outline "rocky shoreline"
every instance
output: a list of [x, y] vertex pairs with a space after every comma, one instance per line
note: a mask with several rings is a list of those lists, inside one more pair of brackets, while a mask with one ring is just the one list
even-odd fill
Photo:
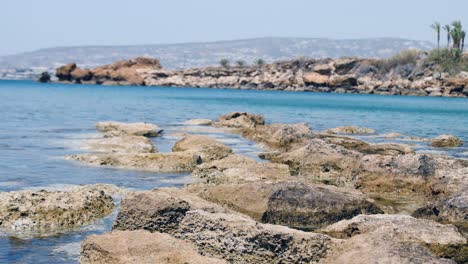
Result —
[[[15, 232], [68, 229], [86, 224], [111, 212], [117, 202], [111, 198], [117, 193], [123, 196], [111, 233], [89, 236], [81, 245], [80, 263], [350, 263], [466, 263], [468, 259], [468, 221], [467, 194], [468, 161], [448, 157], [416, 153], [410, 146], [390, 143], [372, 144], [354, 138], [349, 135], [375, 133], [371, 128], [341, 127], [324, 131], [314, 131], [306, 124], [268, 124], [263, 116], [242, 112], [235, 112], [221, 116], [215, 121], [200, 119], [186, 121], [187, 126], [197, 126], [239, 134], [261, 146], [265, 151], [258, 156], [264, 161], [255, 160], [236, 153], [228, 146], [209, 136], [191, 133], [175, 134], [177, 141], [170, 152], [161, 153], [148, 137], [159, 137], [164, 130], [154, 124], [138, 123], [100, 122], [96, 126], [102, 136], [83, 142], [88, 153], [68, 155], [67, 159], [90, 165], [149, 171], [154, 173], [175, 172], [190, 172], [194, 181], [181, 189], [171, 188], [159, 188], [147, 191], [130, 191], [107, 185], [92, 185], [73, 188], [67, 191], [26, 191], [3, 193], [0, 205], [0, 228]], [[464, 142], [452, 136], [444, 135], [426, 141], [433, 146], [447, 148], [460, 146]]]
[[[226, 67], [213, 67], [176, 70], [163, 70], [158, 60], [145, 58], [138, 58], [127, 61], [121, 61], [89, 70], [80, 68], [73, 63], [57, 68], [56, 75], [59, 82], [66, 83], [116, 85], [137, 85], [171, 87], [194, 87], [294, 91], [348, 93], [394, 95], [433, 96], [468, 97], [468, 72], [461, 72], [456, 75], [451, 75], [438, 69], [433, 63], [428, 63], [425, 59], [426, 55], [422, 54], [413, 62], [404, 62], [382, 69], [382, 60], [376, 59], [347, 58], [335, 59], [303, 59], [280, 62], [258, 66]], [[50, 81], [50, 76], [42, 76], [39, 81], [44, 82]]]

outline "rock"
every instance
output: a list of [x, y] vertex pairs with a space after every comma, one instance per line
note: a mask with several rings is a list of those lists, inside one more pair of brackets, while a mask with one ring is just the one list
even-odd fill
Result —
[[98, 122], [96, 125], [97, 130], [106, 133], [107, 136], [114, 136], [129, 135], [140, 136], [155, 137], [159, 135], [163, 130], [156, 125], [148, 123], [126, 123], [111, 121], [107, 121], [103, 122]]
[[336, 73], [342, 75], [348, 74], [355, 66], [358, 62], [356, 59], [348, 58], [342, 58], [334, 61], [335, 74]]
[[72, 77], [71, 72], [77, 68], [77, 65], [74, 63], [70, 63], [56, 69], [56, 77], [57, 77], [59, 81], [65, 82], [69, 82], [72, 81]]
[[441, 135], [437, 137], [433, 139], [432, 138], [431, 144], [433, 147], [440, 148], [449, 148], [458, 147], [463, 145], [463, 141], [456, 137], [451, 135]]
[[82, 154], [77, 154], [66, 156], [66, 159], [79, 161], [96, 166], [105, 166], [128, 169], [148, 171], [160, 173], [179, 172], [190, 172], [194, 170], [196, 166], [202, 162], [200, 156], [187, 152], [176, 152], [174, 153], [104, 153]]
[[72, 79], [77, 83], [79, 83], [91, 81], [92, 77], [93, 79], [93, 74], [90, 70], [84, 69], [77, 67], [70, 73]]
[[258, 223], [245, 216], [233, 213], [217, 205], [208, 202], [194, 195], [188, 194], [180, 190], [172, 189], [157, 189], [149, 192], [138, 192], [134, 195], [127, 196], [122, 202], [121, 208], [114, 224], [113, 230], [136, 230], [143, 229], [152, 232], [160, 232], [167, 233], [176, 238], [191, 242], [197, 247], [199, 252], [234, 263], [291, 263], [318, 261], [324, 257], [336, 241], [327, 236], [319, 234], [302, 232], [284, 227]]
[[287, 179], [290, 177], [288, 166], [283, 164], [267, 163], [261, 163], [257, 162], [252, 159], [239, 155], [231, 155], [223, 159], [210, 162], [199, 165], [192, 173], [192, 177], [201, 183], [210, 184], [237, 183], [249, 182], [262, 180], [263, 181], [275, 181]]
[[342, 146], [347, 149], [352, 150], [358, 151], [364, 154], [371, 154], [392, 155], [409, 154], [414, 152], [411, 147], [403, 144], [388, 144], [384, 143], [374, 144], [370, 144], [360, 140], [347, 137], [337, 136], [330, 136], [326, 135], [320, 135], [318, 136], [328, 143], [334, 144]]
[[451, 244], [464, 244], [467, 240], [460, 234], [455, 226], [451, 225], [443, 225], [431, 220], [419, 219], [406, 215], [391, 215], [378, 214], [374, 215], [358, 215], [351, 219], [338, 222], [324, 228], [323, 231], [336, 237], [345, 238], [357, 235], [370, 233], [384, 226], [391, 228], [392, 239], [395, 239], [401, 242], [409, 242], [446, 245]]
[[50, 72], [42, 72], [40, 76], [37, 81], [41, 83], [47, 83], [51, 82], [51, 77], [49, 73]]
[[212, 124], [217, 127], [242, 128], [252, 128], [258, 125], [264, 125], [265, 121], [264, 117], [260, 115], [253, 114], [244, 112], [234, 112], [221, 116]]
[[437, 264], [444, 264], [455, 263], [447, 259], [440, 258], [422, 246], [417, 243], [402, 243], [392, 239], [392, 227], [385, 226], [371, 233], [364, 235], [357, 235], [347, 240], [335, 248], [335, 250], [322, 262], [327, 264], [344, 263], [350, 264], [373, 263], [380, 263], [391, 264], [395, 263], [402, 264], [426, 263]]
[[108, 188], [101, 188], [97, 186], [89, 185], [71, 188], [66, 191], [49, 191], [45, 190], [33, 191], [28, 190], [0, 193], [0, 227], [3, 229], [20, 232], [29, 231], [53, 232], [72, 228], [90, 223], [98, 218], [104, 217], [112, 212], [114, 205], [112, 198], [108, 192]]
[[310, 73], [305, 73], [303, 76], [303, 82], [307, 85], [316, 85], [323, 86], [327, 85], [329, 80], [329, 76], [314, 72], [308, 72]]
[[382, 137], [384, 137], [386, 139], [391, 139], [398, 138], [404, 136], [400, 133], [396, 132], [390, 132], [392, 133], [387, 133], [382, 135]]
[[340, 127], [332, 128], [325, 131], [325, 133], [334, 134], [374, 134], [375, 132], [375, 130], [369, 128], [353, 126], [342, 126]]
[[335, 184], [340, 184], [347, 180], [351, 176], [351, 172], [356, 169], [359, 164], [358, 162], [361, 156], [359, 152], [348, 150], [341, 146], [327, 143], [323, 140], [317, 138], [309, 141], [309, 142], [306, 146], [281, 154], [270, 157], [272, 162], [287, 164], [289, 167], [292, 175], [298, 175], [313, 181], [316, 181]]
[[146, 137], [142, 136], [134, 136], [125, 135], [121, 136], [111, 137], [106, 137], [94, 139], [87, 140], [84, 145], [84, 149], [85, 149], [97, 152], [110, 153], [153, 153], [158, 152], [156, 148], [151, 141], [151, 140]]
[[185, 125], [193, 125], [204, 126], [208, 126], [212, 125], [212, 120], [208, 119], [192, 119], [184, 122]]
[[313, 66], [313, 71], [322, 75], [330, 75], [331, 73], [334, 69], [330, 64], [317, 64]]
[[183, 151], [192, 153], [200, 156], [202, 161], [202, 162], [206, 162], [221, 159], [226, 157], [232, 153], [232, 149], [218, 141], [211, 138], [207, 136], [195, 135], [187, 135], [178, 141], [177, 141], [172, 149], [173, 152], [179, 152]]
[[204, 264], [227, 263], [226, 261], [200, 255], [195, 247], [192, 243], [171, 237], [170, 235], [156, 232], [152, 233], [141, 230], [135, 231], [115, 231], [101, 235], [92, 235], [86, 238], [81, 245], [80, 264], [105, 264], [148, 263], [160, 263], [162, 264], [169, 263]]
[[257, 126], [253, 129], [245, 129], [242, 133], [243, 136], [264, 146], [270, 149], [286, 151], [299, 146], [305, 145], [314, 135], [312, 131], [308, 125], [303, 123], [297, 124], [270, 124], [262, 126]]
[[331, 75], [328, 81], [329, 86], [332, 87], [346, 87], [357, 86], [358, 83], [357, 80], [356, 76], [352, 75]]
[[322, 230], [326, 233], [340, 238], [353, 237], [345, 243], [345, 252], [343, 256], [349, 256], [349, 252], [355, 253], [359, 260], [363, 260], [363, 256], [369, 258], [369, 253], [373, 250], [379, 250], [380, 255], [371, 253], [372, 257], [367, 261], [374, 260], [379, 260], [379, 263], [390, 257], [403, 263], [413, 263], [417, 260], [427, 259], [426, 263], [453, 262], [443, 259], [437, 257], [450, 258], [454, 260], [458, 263], [465, 263], [468, 259], [468, 251], [467, 240], [463, 235], [459, 233], [456, 227], [452, 225], [443, 225], [430, 220], [418, 219], [405, 215], [360, 215], [348, 220], [344, 220], [329, 226]]
[[225, 184], [213, 186], [214, 185], [193, 185], [188, 187], [188, 190], [211, 202], [216, 203], [238, 212], [251, 216], [254, 220], [266, 223], [285, 225], [303, 230], [313, 230], [344, 219], [348, 219], [361, 213], [382, 213], [382, 211], [370, 202], [366, 200], [362, 194], [356, 191], [342, 189], [331, 186], [311, 185], [295, 182], [279, 182], [275, 183], [257, 182], [250, 182], [245, 184], [235, 185]]

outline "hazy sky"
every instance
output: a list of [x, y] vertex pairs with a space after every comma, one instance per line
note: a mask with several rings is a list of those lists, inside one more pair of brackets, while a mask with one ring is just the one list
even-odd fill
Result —
[[77, 45], [102, 45], [147, 44], [220, 40], [269, 36], [347, 38], [395, 37], [434, 41], [434, 35], [429, 26], [435, 20], [445, 24], [459, 18], [468, 28], [468, 0], [324, 0], [318, 1], [306, 0], [158, 0], [0, 0], [0, 55], [10, 54], [49, 47]]

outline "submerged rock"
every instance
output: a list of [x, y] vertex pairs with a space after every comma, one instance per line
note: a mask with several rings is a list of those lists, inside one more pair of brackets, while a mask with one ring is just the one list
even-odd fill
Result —
[[257, 181], [275, 181], [287, 179], [290, 177], [288, 165], [271, 163], [259, 163], [252, 159], [239, 155], [231, 155], [223, 159], [210, 162], [199, 165], [192, 173], [192, 177], [202, 183], [210, 184], [239, 183]]
[[458, 147], [463, 145], [463, 141], [456, 137], [451, 135], [441, 135], [431, 140], [431, 144], [433, 147], [442, 148], [451, 148]]
[[194, 185], [188, 187], [188, 191], [192, 192], [207, 200], [224, 206], [233, 210], [250, 216], [260, 222], [283, 225], [301, 229], [313, 230], [344, 219], [348, 219], [362, 213], [366, 213], [373, 214], [383, 212], [370, 201], [366, 200], [364, 196], [359, 192], [330, 186], [318, 185], [311, 185], [295, 182], [263, 183], [265, 182], [253, 182], [245, 184], [233, 185], [224, 184], [222, 185]]
[[165, 232], [176, 238], [192, 242], [197, 247], [199, 252], [235, 263], [294, 263], [318, 261], [324, 257], [336, 241], [324, 235], [299, 231], [280, 226], [261, 224], [245, 216], [233, 213], [219, 206], [206, 201], [194, 195], [188, 194], [180, 190], [168, 189], [156, 189], [149, 192], [140, 192], [124, 199], [120, 210], [114, 225], [114, 230], [134, 230], [143, 229], [153, 232]]
[[216, 264], [227, 263], [226, 261], [200, 255], [197, 249], [192, 243], [169, 236], [171, 235], [156, 232], [152, 233], [141, 230], [136, 231], [115, 231], [101, 235], [92, 235], [86, 238], [81, 245], [80, 264], [115, 264], [138, 263], [157, 263], [164, 264], [168, 263], [201, 264]]
[[228, 114], [220, 116], [213, 124], [214, 126], [218, 127], [241, 128], [252, 128], [258, 125], [264, 125], [265, 121], [264, 117], [260, 115], [243, 112], [233, 112]]
[[333, 134], [374, 134], [375, 132], [375, 130], [369, 128], [353, 126], [342, 126], [340, 127], [332, 128], [325, 131], [326, 133]]
[[212, 125], [212, 120], [208, 119], [192, 119], [184, 122], [185, 125], [190, 125], [207, 126]]
[[100, 131], [105, 133], [109, 136], [114, 136], [131, 135], [138, 136], [155, 137], [159, 135], [163, 130], [156, 125], [148, 123], [124, 123], [112, 121], [106, 121], [104, 122], [100, 122], [96, 124], [96, 128]]
[[97, 152], [118, 153], [153, 153], [158, 152], [156, 148], [151, 141], [151, 140], [146, 137], [142, 136], [134, 136], [122, 135], [124, 136], [107, 137], [87, 140], [85, 143], [85, 149]]
[[201, 159], [199, 155], [187, 152], [176, 152], [172, 153], [137, 153], [131, 154], [123, 153], [103, 153], [81, 154], [77, 154], [66, 156], [66, 159], [80, 161], [90, 165], [115, 167], [125, 169], [131, 169], [140, 170], [163, 173], [176, 172], [190, 172], [194, 170], [197, 165], [201, 163]]
[[110, 188], [99, 185], [88, 185], [71, 188], [66, 191], [49, 191], [45, 190], [33, 191], [19, 191], [0, 193], [0, 228], [7, 229], [14, 231], [43, 231], [47, 232], [67, 229], [86, 224], [111, 213], [114, 207], [114, 203], [111, 196], [115, 192]]
[[172, 150], [174, 152], [189, 152], [200, 156], [202, 161], [205, 162], [224, 158], [232, 153], [232, 149], [229, 147], [216, 140], [206, 136], [196, 135], [185, 135], [183, 138], [176, 142]]

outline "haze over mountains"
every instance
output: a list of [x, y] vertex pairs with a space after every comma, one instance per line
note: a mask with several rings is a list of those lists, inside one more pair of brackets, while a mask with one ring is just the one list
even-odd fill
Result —
[[417, 49], [426, 50], [436, 47], [432, 42], [392, 38], [354, 39], [348, 39], [290, 38], [269, 37], [262, 38], [200, 43], [166, 44], [127, 46], [101, 46], [61, 47], [44, 49], [19, 54], [0, 57], [0, 79], [22, 79], [33, 78], [42, 71], [52, 71], [59, 66], [71, 62], [75, 62], [81, 67], [90, 68], [124, 59], [142, 56], [159, 58], [164, 68], [171, 69], [212, 66], [210, 65], [218, 65], [219, 59], [226, 58], [232, 61], [243, 60], [250, 63], [259, 58], [263, 58], [267, 62], [292, 59], [299, 57], [320, 58], [328, 57], [332, 58], [348, 56], [365, 57], [387, 57], [406, 49]]

